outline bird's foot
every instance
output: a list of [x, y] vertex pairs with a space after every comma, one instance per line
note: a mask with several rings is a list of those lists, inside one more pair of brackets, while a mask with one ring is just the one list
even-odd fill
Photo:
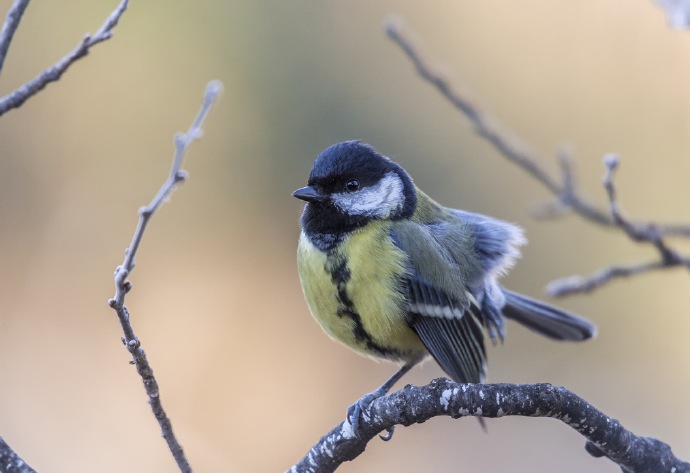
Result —
[[[347, 415], [347, 419], [351, 426], [355, 435], [361, 438], [361, 433], [362, 423], [365, 415], [368, 417], [367, 413], [370, 406], [375, 400], [383, 396], [388, 392], [386, 390], [380, 388], [365, 395], [348, 408]], [[387, 430], [387, 435], [379, 435], [382, 440], [387, 441], [391, 439], [393, 435], [395, 426], [394, 426]]]
[[[374, 391], [367, 394], [348, 408], [347, 415], [347, 420], [352, 428], [354, 435], [361, 438], [361, 421], [368, 410], [372, 402], [388, 393], [392, 386], [420, 360], [414, 360], [407, 362], [381, 386]], [[382, 440], [387, 441], [391, 439], [393, 435], [395, 426], [393, 426], [387, 429], [387, 434], [380, 436]]]

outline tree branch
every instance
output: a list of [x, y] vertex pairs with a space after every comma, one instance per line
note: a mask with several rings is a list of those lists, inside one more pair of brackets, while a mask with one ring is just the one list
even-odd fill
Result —
[[22, 17], [29, 3], [29, 0], [15, 0], [8, 13], [2, 28], [0, 31], [0, 73], [1, 73], [8, 50], [14, 35], [18, 27]]
[[182, 473], [190, 473], [192, 470], [181, 446], [173, 432], [172, 425], [162, 406], [158, 385], [144, 351], [130, 321], [130, 314], [124, 303], [126, 295], [133, 287], [127, 279], [135, 267], [135, 259], [147, 225], [154, 214], [175, 188], [185, 180], [187, 174], [181, 169], [184, 156], [190, 144], [202, 135], [202, 125], [210, 110], [222, 91], [222, 84], [218, 81], [212, 81], [207, 85], [202, 106], [194, 121], [186, 133], [178, 133], [175, 137], [175, 152], [169, 176], [161, 187], [156, 195], [148, 205], [139, 209], [139, 221], [130, 245], [126, 251], [124, 261], [115, 271], [115, 295], [108, 303], [116, 312], [124, 333], [123, 342], [132, 356], [138, 372], [142, 378], [152, 410], [161, 428], [163, 436]]
[[6, 443], [2, 437], [0, 437], [0, 473], [36, 473], [36, 471], [32, 468]]
[[676, 252], [668, 247], [664, 241], [662, 235], [655, 224], [635, 224], [623, 217], [620, 211], [617, 199], [617, 194], [613, 179], [614, 173], [618, 166], [619, 162], [618, 156], [614, 154], [609, 154], [604, 159], [604, 163], [606, 171], [603, 183], [608, 195], [610, 212], [615, 225], [622, 229], [632, 240], [652, 243], [656, 247], [660, 254], [664, 263], [677, 262], [681, 260]]
[[541, 163], [545, 161], [516, 138], [515, 134], [505, 129], [466, 96], [457, 90], [428, 64], [408, 35], [404, 34], [399, 21], [387, 21], [386, 33], [404, 52], [413, 64], [421, 77], [431, 84], [457, 109], [472, 123], [477, 134], [485, 139], [510, 161], [516, 164], [542, 184], [557, 197], [557, 205], [548, 207], [541, 215], [552, 216], [569, 208], [586, 220], [596, 224], [623, 230], [627, 236], [637, 242], [649, 243], [655, 246], [661, 255], [661, 260], [630, 266], [614, 266], [606, 268], [587, 278], [579, 276], [566, 278], [552, 282], [547, 288], [550, 295], [555, 296], [591, 291], [616, 278], [635, 275], [647, 271], [683, 265], [690, 268], [690, 257], [683, 257], [665, 243], [664, 236], [690, 237], [690, 225], [667, 225], [645, 222], [632, 222], [622, 217], [619, 210], [612, 181], [613, 172], [618, 162], [618, 158], [607, 157], [607, 180], [605, 184], [609, 198], [608, 212], [590, 203], [578, 190], [575, 182], [570, 154], [562, 150], [558, 155], [561, 171], [560, 179], [554, 178]]
[[[584, 276], [574, 275], [552, 281], [546, 287], [546, 292], [553, 297], [560, 297], [580, 293], [586, 293], [594, 290], [614, 279], [634, 276], [639, 274], [667, 268], [671, 265], [667, 265], [662, 261], [653, 261], [626, 266], [613, 265], [600, 270], [589, 276]], [[689, 259], [685, 264], [690, 263]]]
[[[128, 6], [128, 0], [121, 0], [118, 6], [108, 17], [96, 33], [92, 35], [86, 34], [79, 44], [71, 51], [56, 63], [43, 71], [31, 81], [27, 82], [12, 92], [0, 98], [0, 116], [12, 109], [20, 107], [24, 102], [36, 94], [52, 82], [59, 80], [63, 73], [75, 62], [88, 54], [91, 47], [112, 37], [113, 30]], [[3, 49], [6, 54], [11, 42], [12, 36], [18, 25], [21, 15], [28, 4], [28, 0], [16, 0], [8, 15], [0, 35], [0, 69], [4, 60]]]
[[506, 416], [548, 417], [559, 420], [578, 432], [588, 440], [586, 448], [589, 453], [597, 457], [606, 456], [626, 471], [638, 473], [656, 473], [662, 471], [681, 473], [690, 471], [690, 463], [684, 462], [674, 456], [669, 446], [653, 438], [637, 436], [623, 427], [619, 422], [603, 413], [586, 401], [563, 387], [555, 387], [549, 384], [520, 385], [510, 384], [467, 384], [457, 383], [441, 377], [424, 386], [406, 386], [400, 390], [373, 401], [365, 415], [360, 437], [356, 436], [347, 420], [338, 425], [315, 444], [305, 457], [290, 469], [289, 473], [331, 473], [344, 462], [353, 460], [364, 451], [369, 441], [381, 432], [388, 431], [396, 425], [408, 426], [417, 423], [422, 423], [436, 416], [448, 416], [454, 418], [469, 416], [496, 418]]
[[[605, 212], [595, 207], [577, 193], [572, 185], [572, 175], [570, 165], [561, 160], [561, 165], [567, 167], [568, 172], [565, 178], [559, 180], [553, 177], [539, 162], [543, 160], [517, 139], [515, 134], [508, 131], [479, 107], [468, 97], [456, 89], [438, 72], [434, 70], [422, 56], [410, 36], [402, 32], [400, 21], [387, 21], [386, 30], [389, 37], [402, 49], [413, 64], [421, 77], [431, 84], [457, 109], [471, 122], [477, 134], [485, 139], [510, 161], [516, 164], [555, 194], [563, 204], [573, 209], [586, 218], [600, 224], [611, 226], [613, 222]], [[687, 234], [690, 235], [690, 227]]]
[[628, 266], [611, 266], [598, 271], [589, 277], [573, 276], [553, 281], [545, 288], [551, 296], [562, 296], [576, 293], [589, 292], [597, 288], [615, 278], [628, 277], [651, 271], [680, 266], [690, 269], [690, 257], [684, 257], [667, 245], [657, 226], [652, 223], [633, 223], [623, 216], [620, 210], [617, 198], [617, 193], [613, 178], [619, 163], [618, 155], [610, 154], [603, 159], [606, 171], [603, 181], [603, 185], [606, 190], [609, 201], [609, 210], [614, 224], [624, 232], [632, 241], [651, 243], [657, 250], [661, 259]]

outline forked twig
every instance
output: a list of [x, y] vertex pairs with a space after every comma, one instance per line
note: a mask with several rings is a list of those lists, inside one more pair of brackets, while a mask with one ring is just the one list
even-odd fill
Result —
[[[86, 34], [79, 44], [71, 51], [56, 63], [43, 71], [33, 79], [25, 83], [15, 90], [0, 98], [0, 115], [14, 108], [18, 108], [27, 100], [36, 94], [52, 82], [59, 80], [63, 73], [75, 62], [88, 54], [91, 47], [111, 38], [114, 33], [113, 30], [128, 6], [128, 0], [121, 0], [118, 6], [108, 17], [95, 34]], [[7, 17], [0, 34], [0, 71], [13, 35], [18, 25], [25, 8], [28, 4], [28, 0], [16, 0]]]
[[557, 197], [558, 203], [542, 212], [548, 217], [570, 208], [584, 219], [599, 225], [620, 228], [634, 241], [653, 244], [662, 259], [628, 266], [612, 266], [603, 269], [589, 277], [573, 276], [554, 281], [547, 286], [547, 292], [554, 297], [593, 290], [614, 279], [638, 274], [649, 271], [684, 265], [690, 268], [690, 257], [682, 256], [665, 243], [666, 236], [690, 237], [690, 225], [667, 225], [643, 222], [632, 222], [621, 216], [615, 196], [615, 189], [613, 185], [613, 174], [619, 159], [610, 154], [606, 159], [607, 172], [604, 184], [609, 198], [609, 207], [608, 211], [599, 208], [588, 201], [577, 188], [572, 167], [572, 157], [562, 149], [558, 155], [561, 172], [560, 179], [555, 178], [543, 165], [544, 160], [516, 138], [514, 134], [500, 125], [468, 97], [455, 88], [439, 73], [433, 69], [422, 55], [409, 34], [404, 33], [399, 20], [386, 22], [386, 33], [404, 52], [413, 64], [421, 77], [431, 84], [472, 123], [476, 132], [490, 143], [506, 158], [517, 165], [541, 183]]
[[604, 159], [604, 163], [606, 170], [603, 182], [608, 197], [610, 214], [615, 225], [623, 231], [632, 241], [645, 242], [653, 245], [659, 253], [659, 260], [645, 262], [629, 265], [613, 265], [602, 269], [589, 276], [572, 276], [556, 280], [548, 284], [546, 290], [551, 296], [562, 296], [577, 293], [590, 292], [616, 278], [629, 277], [643, 273], [672, 267], [685, 266], [690, 270], [690, 257], [681, 256], [677, 251], [668, 246], [657, 225], [653, 223], [633, 223], [622, 215], [617, 197], [617, 192], [614, 182], [614, 174], [619, 165], [619, 157], [614, 154], [607, 154]]

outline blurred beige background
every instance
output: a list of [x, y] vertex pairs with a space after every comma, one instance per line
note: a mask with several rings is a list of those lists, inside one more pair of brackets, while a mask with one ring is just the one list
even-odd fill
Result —
[[[579, 182], [592, 198], [604, 203], [602, 155], [615, 150], [623, 160], [617, 180], [624, 212], [637, 218], [689, 222], [690, 33], [668, 29], [662, 12], [650, 1], [440, 1], [425, 5], [411, 0], [365, 1], [132, 1], [112, 40], [99, 46], [40, 95], [0, 119], [0, 434], [39, 472], [177, 471], [148, 407], [143, 388], [120, 341], [120, 326], [106, 302], [113, 294], [112, 275], [135, 228], [138, 207], [149, 201], [168, 172], [174, 132], [186, 129], [197, 110], [207, 80], [222, 79], [226, 92], [207, 122], [204, 139], [193, 145], [185, 165], [191, 177], [154, 218], [141, 248], [127, 305], [161, 387], [164, 404], [196, 472], [265, 472], [286, 470], [343, 417], [347, 406], [391, 375], [395, 366], [363, 359], [328, 339], [311, 318], [301, 295], [294, 259], [301, 203], [289, 194], [305, 183], [314, 155], [333, 142], [360, 137], [397, 159], [429, 193], [445, 204], [494, 215], [524, 225], [530, 240], [522, 261], [505, 281], [510, 288], [544, 298], [543, 287], [554, 278], [590, 272], [611, 263], [634, 262], [655, 256], [652, 250], [570, 215], [554, 221], [535, 221], [532, 210], [551, 199], [547, 192], [474, 135], [468, 123], [415, 74], [407, 59], [384, 35], [381, 24], [391, 14], [399, 14], [417, 34], [424, 52], [455, 82], [531, 144], [556, 172], [555, 149], [567, 142], [576, 153]], [[579, 346], [552, 343], [511, 324], [506, 344], [489, 350], [491, 382], [549, 382], [569, 387], [639, 434], [655, 436], [671, 444], [676, 454], [690, 460], [690, 413], [685, 408], [690, 387], [688, 271], [674, 270], [616, 282], [592, 294], [557, 301], [598, 323], [599, 338]], [[589, 458], [580, 435], [553, 420], [508, 418], [488, 422], [488, 435], [474, 421], [439, 418], [411, 428], [400, 428], [391, 443], [374, 441], [356, 462], [342, 467], [342, 472], [414, 471], [619, 472], [611, 462]], [[88, 31], [95, 31], [117, 1], [65, 0], [30, 4], [3, 71], [0, 92], [9, 91], [61, 57]], [[404, 378], [407, 383], [424, 384], [442, 373], [431, 361]], [[3, 16], [11, 1], [1, 0]]]

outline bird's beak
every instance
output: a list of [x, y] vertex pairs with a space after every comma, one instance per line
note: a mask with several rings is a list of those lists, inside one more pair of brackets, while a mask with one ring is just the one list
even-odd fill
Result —
[[326, 200], [327, 196], [318, 192], [311, 186], [307, 186], [296, 190], [291, 194], [297, 198], [309, 202], [321, 202]]

